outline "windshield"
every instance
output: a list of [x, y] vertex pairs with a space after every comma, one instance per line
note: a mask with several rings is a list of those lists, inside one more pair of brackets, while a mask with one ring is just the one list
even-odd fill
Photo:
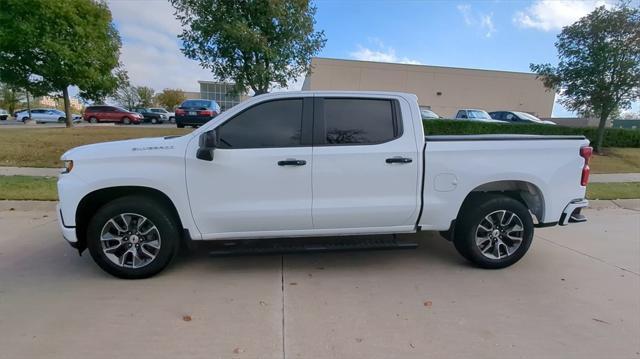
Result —
[[152, 112], [161, 113], [167, 113], [167, 111], [163, 109], [157, 108], [152, 108], [151, 110]]
[[468, 118], [473, 119], [491, 119], [490, 115], [485, 111], [481, 110], [467, 110], [467, 114]]
[[424, 109], [423, 110], [422, 108], [421, 113], [423, 119], [430, 118], [439, 118], [439, 116], [434, 112], [430, 110]]
[[188, 100], [184, 102], [183, 102], [181, 106], [181, 107], [186, 108], [210, 108], [211, 106], [211, 101], [203, 100]]
[[522, 112], [514, 112], [516, 115], [522, 118], [535, 122], [543, 122], [540, 119], [530, 114]]

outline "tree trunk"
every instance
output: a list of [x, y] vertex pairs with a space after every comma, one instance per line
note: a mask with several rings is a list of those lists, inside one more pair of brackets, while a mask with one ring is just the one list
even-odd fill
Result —
[[27, 103], [28, 117], [30, 121], [31, 119], [31, 108], [30, 104], [29, 91], [27, 90], [25, 90]]
[[73, 119], [70, 106], [70, 102], [68, 90], [68, 86], [66, 86], [62, 89], [64, 104], [65, 114], [66, 120], [65, 118], [66, 127], [69, 128], [73, 127]]
[[605, 129], [606, 122], [609, 114], [605, 111], [601, 111], [597, 135], [596, 150], [596, 152], [600, 155], [604, 154], [603, 153], [603, 147], [602, 149], [604, 139]]

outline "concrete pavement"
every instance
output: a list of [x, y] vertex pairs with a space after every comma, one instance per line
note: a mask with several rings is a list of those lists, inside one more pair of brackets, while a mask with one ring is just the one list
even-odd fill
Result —
[[538, 229], [529, 254], [515, 266], [501, 270], [480, 270], [467, 265], [448, 242], [431, 233], [408, 236], [422, 245], [414, 251], [338, 253], [253, 257], [211, 258], [203, 251], [181, 256], [163, 274], [147, 280], [129, 281], [115, 279], [101, 272], [87, 253], [80, 257], [64, 243], [57, 231], [52, 202], [0, 202], [0, 358], [109, 358], [129, 356], [144, 358], [534, 358], [640, 358], [640, 201], [594, 201], [592, 208], [585, 211], [590, 222], [563, 227]]

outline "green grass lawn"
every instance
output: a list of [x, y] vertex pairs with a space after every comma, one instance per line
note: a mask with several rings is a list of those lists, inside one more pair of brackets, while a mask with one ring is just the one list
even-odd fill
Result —
[[587, 198], [592, 199], [629, 199], [640, 198], [640, 182], [631, 182], [627, 183], [592, 183], [587, 186]]
[[144, 137], [156, 137], [172, 135], [180, 135], [189, 133], [192, 129], [138, 127], [134, 126], [116, 126], [112, 127], [77, 127], [69, 129], [65, 128], [39, 128], [35, 129], [13, 128], [0, 128], [0, 166], [35, 167], [45, 167], [54, 168], [61, 167], [60, 156], [69, 149], [82, 145], [110, 141]]
[[0, 200], [36, 200], [57, 201], [57, 191], [56, 184], [57, 178], [47, 177], [21, 176], [0, 176]]
[[[46, 177], [20, 176], [0, 176], [0, 200], [46, 200], [53, 201], [57, 200], [56, 178]], [[593, 183], [588, 185], [587, 192], [587, 198], [592, 199], [617, 199], [640, 198], [640, 182], [633, 182], [631, 183]]]
[[591, 158], [590, 165], [593, 173], [640, 173], [640, 148], [608, 148], [604, 150], [604, 155], [602, 156], [596, 154]]

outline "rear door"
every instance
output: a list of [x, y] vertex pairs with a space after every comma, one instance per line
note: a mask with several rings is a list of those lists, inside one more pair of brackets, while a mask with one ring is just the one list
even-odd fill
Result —
[[387, 98], [317, 97], [315, 101], [314, 114], [313, 185], [313, 223], [316, 230], [351, 229], [355, 232], [380, 232], [408, 230], [412, 228], [419, 208], [419, 156], [413, 128], [409, 117], [403, 124], [403, 114], [411, 117], [411, 107], [403, 98]]

